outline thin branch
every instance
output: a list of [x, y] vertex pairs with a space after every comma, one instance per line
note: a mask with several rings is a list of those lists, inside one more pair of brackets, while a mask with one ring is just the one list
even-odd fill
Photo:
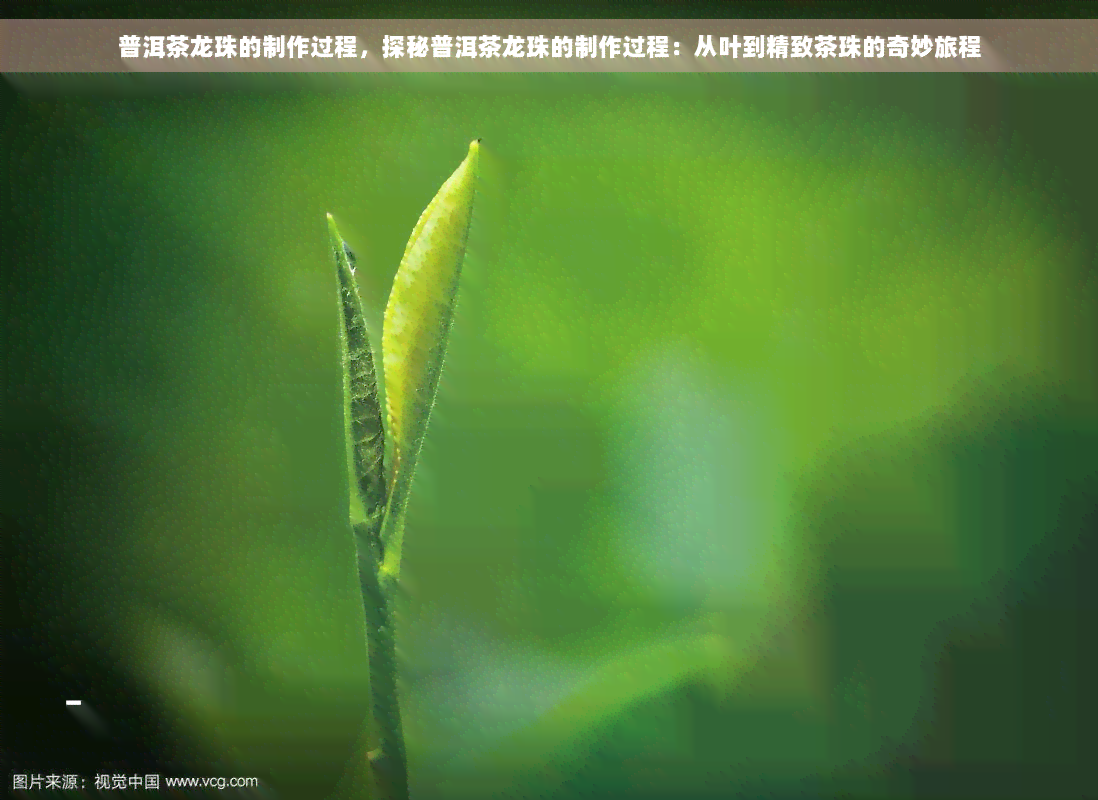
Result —
[[407, 765], [399, 701], [392, 602], [395, 594], [382, 588], [378, 576], [380, 564], [377, 539], [371, 536], [366, 522], [355, 526], [355, 535], [359, 557], [359, 574], [366, 616], [369, 651], [373, 718], [380, 739], [379, 748], [369, 754], [378, 790], [385, 800], [409, 800]]

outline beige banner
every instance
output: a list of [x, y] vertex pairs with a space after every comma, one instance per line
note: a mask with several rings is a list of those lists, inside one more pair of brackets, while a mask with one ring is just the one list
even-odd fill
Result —
[[766, 72], [1098, 72], [1097, 20], [455, 20], [45, 20], [9, 19], [0, 21], [0, 70], [6, 72]]

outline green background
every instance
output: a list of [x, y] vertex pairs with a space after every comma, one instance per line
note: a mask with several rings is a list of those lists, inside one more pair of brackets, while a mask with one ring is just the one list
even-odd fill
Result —
[[[483, 137], [481, 181], [450, 350], [408, 514], [399, 650], [414, 797], [825, 795], [924, 796], [988, 789], [1054, 796], [1095, 788], [1083, 756], [1092, 751], [1095, 598], [1092, 583], [1098, 446], [1098, 312], [1095, 131], [1098, 85], [1093, 76], [889, 75], [456, 75], [11, 77], [5, 91], [7, 372], [3, 430], [14, 477], [5, 512], [11, 563], [9, 686], [23, 686], [4, 726], [19, 733], [11, 766], [108, 773], [107, 765], [166, 764], [165, 774], [257, 775], [280, 797], [353, 793], [369, 689], [347, 509], [336, 291], [324, 219], [330, 211], [358, 258], [358, 278], [375, 332], [403, 246], [420, 212], [477, 137]], [[61, 695], [83, 697], [108, 734], [55, 709]]]

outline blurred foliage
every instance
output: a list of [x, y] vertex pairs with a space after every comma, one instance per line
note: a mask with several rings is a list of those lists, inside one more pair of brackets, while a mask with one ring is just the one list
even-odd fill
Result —
[[375, 330], [410, 228], [473, 138], [483, 137], [480, 187], [450, 348], [407, 519], [400, 639], [413, 793], [418, 797], [716, 795], [924, 794], [984, 785], [1051, 796], [1084, 789], [1083, 755], [1096, 744], [1081, 722], [1093, 709], [1092, 582], [1095, 490], [1098, 311], [1094, 76], [950, 75], [423, 75], [11, 77], [3, 143], [13, 182], [6, 201], [8, 360], [3, 430], [15, 477], [7, 506], [16, 618], [11, 626], [23, 721], [54, 693], [84, 697], [119, 739], [94, 748], [68, 715], [43, 716], [14, 754], [30, 765], [50, 735], [91, 775], [121, 751], [193, 774], [260, 774], [284, 797], [329, 793], [352, 755], [368, 705], [366, 654], [349, 536], [335, 277], [327, 255], [326, 210], [358, 256], [357, 278]]

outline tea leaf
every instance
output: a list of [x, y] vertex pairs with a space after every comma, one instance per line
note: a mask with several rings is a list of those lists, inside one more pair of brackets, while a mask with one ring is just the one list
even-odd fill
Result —
[[386, 557], [382, 572], [387, 580], [395, 580], [399, 573], [404, 514], [416, 462], [428, 424], [445, 355], [472, 214], [480, 139], [471, 142], [466, 158], [445, 183], [421, 215], [406, 246], [385, 312], [382, 345], [387, 404], [388, 432], [392, 447], [392, 471], [388, 505], [382, 536]]
[[332, 216], [328, 213], [329, 236], [339, 278], [342, 319], [341, 331], [344, 344], [344, 379], [350, 402], [350, 430], [354, 479], [352, 505], [356, 494], [362, 505], [366, 529], [375, 540], [379, 537], [388, 491], [385, 480], [384, 459], [384, 435], [373, 354], [365, 321], [361, 299], [354, 274], [353, 255], [341, 237]]

